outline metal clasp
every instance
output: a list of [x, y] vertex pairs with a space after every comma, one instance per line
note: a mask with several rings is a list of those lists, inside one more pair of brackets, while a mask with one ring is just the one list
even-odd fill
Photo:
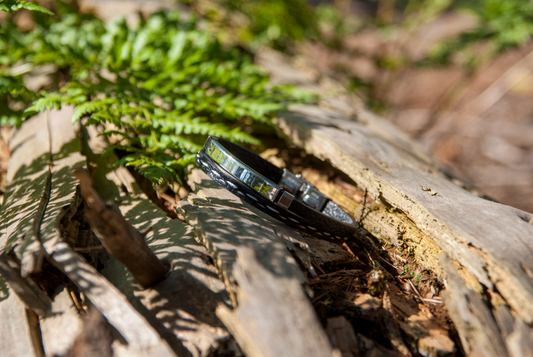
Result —
[[284, 169], [282, 178], [279, 184], [285, 192], [285, 194], [281, 196], [277, 203], [284, 208], [288, 207], [294, 198], [295, 198], [312, 208], [321, 211], [328, 200], [328, 198], [317, 190], [316, 187], [305, 180], [299, 175], [295, 175], [288, 170]]
[[283, 170], [283, 175], [279, 184], [286, 192], [288, 192], [293, 195], [296, 196], [302, 186], [306, 181], [302, 179], [300, 175], [295, 175], [291, 172], [286, 169]]
[[327, 202], [328, 198], [317, 190], [315, 186], [307, 182], [300, 188], [301, 193], [298, 198], [300, 200], [308, 206], [317, 210], [321, 211]]

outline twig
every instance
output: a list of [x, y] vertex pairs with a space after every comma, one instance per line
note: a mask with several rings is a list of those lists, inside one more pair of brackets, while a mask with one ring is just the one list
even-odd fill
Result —
[[314, 304], [320, 300], [325, 296], [331, 292], [328, 290], [327, 290], [323, 292], [317, 296], [311, 301], [312, 303], [313, 304]]
[[102, 246], [93, 246], [91, 247], [76, 247], [75, 246], [74, 251], [81, 253], [87, 253], [100, 252], [104, 252], [105, 250], [106, 249]]
[[82, 194], [86, 201], [88, 207], [85, 215], [94, 232], [108, 252], [119, 261], [125, 265], [140, 285], [144, 288], [152, 286], [165, 278], [168, 270], [150, 249], [146, 243], [144, 235], [127, 222], [118, 209], [112, 206], [104, 204], [92, 186], [92, 180], [86, 170], [79, 168], [75, 170], [74, 175], [79, 180]]
[[443, 304], [443, 301], [441, 300], [433, 299], [429, 299], [426, 298], [422, 299], [422, 300], [429, 303], [439, 304]]
[[325, 270], [322, 270], [320, 266], [316, 261], [314, 257], [313, 256], [312, 261], [313, 265], [323, 274], [327, 274], [323, 271]]
[[355, 259], [356, 257], [356, 256], [347, 244], [346, 242], [343, 242], [342, 245]]
[[421, 300], [425, 300], [424, 299], [419, 292], [415, 286], [412, 282], [413, 281], [409, 279], [408, 281], [411, 286], [417, 295]]
[[363, 271], [359, 269], [351, 269], [349, 270], [340, 270], [335, 272], [323, 274], [317, 277], [320, 278], [325, 277], [329, 277], [340, 274], [345, 273], [349, 274], [352, 273], [357, 273]]
[[69, 290], [69, 294], [71, 298], [72, 301], [78, 310], [79, 314], [87, 312], [83, 308], [81, 303], [76, 295], [75, 291]]
[[366, 207], [367, 193], [367, 188], [365, 188], [363, 196], [362, 208], [360, 216], [357, 222], [359, 223], [363, 220]]

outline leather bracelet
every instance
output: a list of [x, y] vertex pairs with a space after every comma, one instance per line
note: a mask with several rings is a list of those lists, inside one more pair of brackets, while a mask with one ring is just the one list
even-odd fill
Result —
[[223, 139], [214, 137], [208, 137], [203, 149], [196, 154], [196, 163], [201, 169], [216, 182], [248, 203], [275, 218], [290, 226], [324, 238], [339, 239], [346, 239], [353, 236], [358, 225], [350, 216], [328, 198], [317, 190], [314, 186], [299, 176], [293, 174], [288, 170], [279, 168], [256, 154], [240, 146]]

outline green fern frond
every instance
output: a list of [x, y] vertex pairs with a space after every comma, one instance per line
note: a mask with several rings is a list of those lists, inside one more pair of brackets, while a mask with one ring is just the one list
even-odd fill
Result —
[[41, 12], [50, 15], [54, 15], [52, 12], [42, 7], [30, 2], [19, 0], [0, 0], [0, 11], [5, 11], [11, 13], [23, 9]]
[[95, 112], [103, 111], [107, 106], [113, 102], [113, 101], [108, 98], [104, 99], [91, 101], [80, 104], [76, 106], [72, 119], [72, 123], [76, 122], [84, 116], [91, 114]]
[[[273, 116], [288, 105], [301, 100], [288, 87], [271, 85], [267, 76], [236, 48], [222, 47], [214, 33], [198, 29], [197, 20], [193, 17], [181, 20], [179, 13], [155, 13], [135, 27], [128, 26], [123, 18], [105, 25], [99, 18], [86, 14], [66, 13], [62, 10], [59, 17], [39, 18], [36, 30], [29, 32], [20, 32], [10, 19], [0, 24], [0, 54], [0, 64], [6, 68], [26, 63], [34, 67], [49, 64], [68, 72], [69, 81], [56, 91], [34, 93], [25, 89], [21, 77], [0, 78], [0, 122], [18, 122], [35, 113], [68, 105], [75, 105], [73, 123], [87, 116], [86, 125], [112, 125], [113, 129], [103, 130], [102, 135], [120, 137], [120, 144], [110, 148], [123, 156], [119, 164], [134, 167], [141, 174], [156, 183], [182, 179], [186, 165], [194, 162], [194, 153], [199, 150], [208, 135], [218, 136], [232, 141], [257, 145], [259, 141], [246, 127], [251, 122], [271, 125]], [[13, 111], [1, 104], [19, 102], [25, 110]]]
[[62, 105], [65, 101], [63, 100], [65, 99], [63, 95], [59, 93], [49, 92], [51, 93], [47, 93], [42, 97], [33, 102], [34, 103], [23, 112], [27, 115], [33, 115], [34, 113], [43, 112], [47, 110], [56, 109], [60, 109]]

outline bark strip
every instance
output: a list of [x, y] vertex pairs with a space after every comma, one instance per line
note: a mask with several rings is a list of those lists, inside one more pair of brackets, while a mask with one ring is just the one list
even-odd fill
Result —
[[92, 180], [86, 170], [78, 169], [74, 171], [74, 175], [80, 182], [82, 195], [85, 199], [88, 207], [86, 213], [86, 218], [96, 235], [110, 254], [126, 266], [138, 283], [144, 288], [148, 288], [163, 280], [167, 274], [168, 270], [147, 245], [142, 234], [130, 224], [125, 219], [118, 209], [103, 202], [92, 186]]

